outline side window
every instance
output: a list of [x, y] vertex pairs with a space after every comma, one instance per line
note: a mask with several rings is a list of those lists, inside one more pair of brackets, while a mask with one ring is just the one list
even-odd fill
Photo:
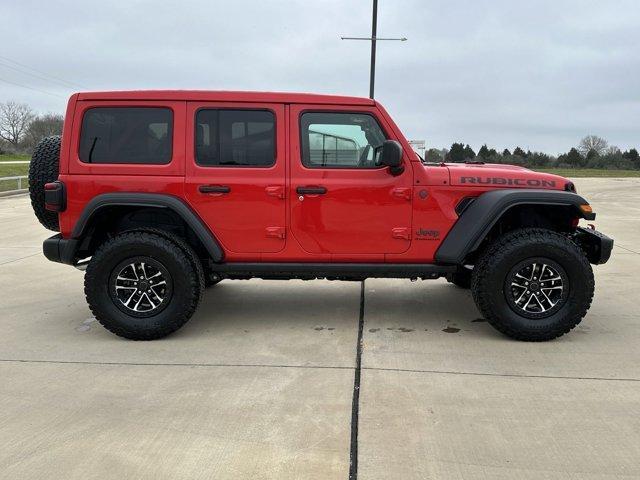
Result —
[[244, 110], [202, 109], [197, 112], [196, 119], [196, 164], [204, 166], [237, 166], [268, 167], [275, 164], [275, 117], [272, 112], [260, 110]]
[[309, 112], [301, 114], [301, 126], [302, 164], [310, 168], [378, 168], [377, 159], [386, 136], [373, 116], [368, 114], [356, 113]]
[[172, 151], [172, 133], [173, 115], [171, 110], [167, 108], [141, 107], [95, 107], [85, 111], [82, 122], [79, 149], [79, 157], [82, 162], [97, 164], [166, 164], [171, 161]]

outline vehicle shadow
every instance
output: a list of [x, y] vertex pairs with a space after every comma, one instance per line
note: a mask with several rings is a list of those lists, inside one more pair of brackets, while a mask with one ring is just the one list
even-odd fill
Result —
[[[333, 331], [341, 329], [357, 329], [360, 305], [360, 282], [299, 281], [255, 281], [224, 281], [206, 291], [201, 305], [194, 317], [183, 330], [189, 335], [212, 328], [221, 333], [243, 330], [269, 332], [274, 334], [277, 329], [312, 329], [316, 331]], [[366, 328], [409, 330], [441, 330], [453, 333], [465, 330], [496, 335], [481, 317], [468, 291], [442, 281], [434, 282], [411, 282], [407, 280], [369, 279], [365, 283], [364, 319]]]
[[359, 316], [360, 292], [360, 282], [300, 281], [294, 280], [288, 281], [235, 280], [222, 282], [206, 290], [201, 304], [194, 316], [183, 330], [188, 330], [190, 334], [203, 329], [215, 328], [219, 332], [239, 330], [253, 330], [272, 331], [277, 329], [304, 328], [332, 331], [338, 329], [356, 329]]

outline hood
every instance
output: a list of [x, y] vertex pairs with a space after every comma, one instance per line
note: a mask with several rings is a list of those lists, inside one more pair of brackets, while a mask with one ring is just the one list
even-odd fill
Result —
[[482, 186], [510, 188], [526, 188], [563, 190], [570, 189], [571, 182], [565, 178], [557, 175], [533, 171], [523, 167], [513, 165], [493, 164], [478, 164], [448, 163], [444, 165], [448, 168], [450, 175], [450, 185], [455, 186], [466, 186], [475, 187]]

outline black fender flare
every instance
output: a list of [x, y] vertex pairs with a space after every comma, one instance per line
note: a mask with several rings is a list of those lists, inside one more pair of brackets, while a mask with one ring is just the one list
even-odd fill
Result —
[[579, 207], [589, 203], [577, 193], [563, 191], [531, 189], [500, 189], [483, 193], [464, 209], [459, 218], [450, 230], [435, 253], [435, 261], [442, 264], [462, 264], [467, 255], [477, 249], [491, 229], [507, 210], [518, 205], [538, 205], [571, 207], [574, 211], [577, 217], [593, 220], [595, 219], [595, 213], [586, 213]]
[[202, 243], [214, 262], [220, 263], [224, 258], [224, 252], [214, 235], [195, 212], [183, 201], [177, 197], [165, 194], [115, 192], [117, 193], [107, 193], [98, 195], [88, 202], [75, 224], [71, 237], [75, 239], [81, 239], [91, 219], [103, 208], [114, 206], [133, 206], [159, 208], [168, 208], [180, 216], [193, 231]]

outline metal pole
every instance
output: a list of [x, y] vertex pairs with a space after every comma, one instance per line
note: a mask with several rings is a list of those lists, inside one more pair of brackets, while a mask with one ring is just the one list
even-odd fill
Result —
[[376, 49], [377, 41], [407, 41], [406, 37], [397, 38], [383, 37], [377, 38], [377, 8], [378, 2], [377, 0], [373, 0], [372, 11], [372, 33], [371, 37], [354, 37], [340, 36], [341, 40], [356, 40], [371, 41], [371, 51], [370, 74], [370, 91], [369, 96], [372, 100], [374, 98], [375, 76]]
[[377, 21], [377, 0], [373, 0], [372, 25], [371, 53], [370, 78], [370, 92], [369, 96], [372, 100], [374, 97], [375, 75], [376, 48]]

